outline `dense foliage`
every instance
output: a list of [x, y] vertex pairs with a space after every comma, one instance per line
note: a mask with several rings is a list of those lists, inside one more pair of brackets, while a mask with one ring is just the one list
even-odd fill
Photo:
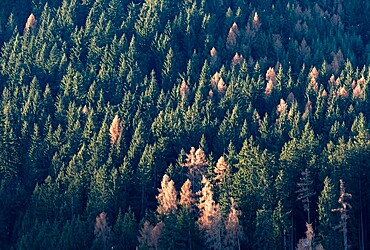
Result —
[[103, 0], [15, 1], [1, 0], [0, 5], [0, 193], [0, 249], [136, 249], [246, 249], [347, 249], [368, 249], [370, 245], [364, 240], [370, 238], [370, 136], [369, 132], [370, 110], [370, 2], [365, 0], [354, 1], [332, 0], [311, 1], [283, 0], [218, 1], [192, 0]]

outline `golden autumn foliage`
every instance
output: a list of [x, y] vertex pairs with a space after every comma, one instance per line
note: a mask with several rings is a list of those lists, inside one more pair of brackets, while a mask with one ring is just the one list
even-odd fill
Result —
[[253, 28], [257, 30], [261, 27], [261, 25], [258, 13], [256, 12], [254, 13], [253, 22]]
[[265, 88], [265, 95], [271, 95], [273, 87], [274, 87], [274, 85], [272, 81], [273, 80], [269, 80], [267, 83], [266, 87]]
[[200, 216], [198, 222], [199, 227], [204, 233], [207, 244], [210, 249], [222, 249], [222, 242], [221, 238], [222, 232], [222, 216], [219, 204], [214, 201], [213, 196], [212, 186], [208, 179], [202, 176], [202, 180], [203, 188], [198, 193], [200, 196], [198, 206], [200, 212]]
[[165, 174], [162, 179], [161, 184], [161, 189], [158, 189], [159, 193], [157, 197], [158, 205], [157, 210], [158, 214], [162, 214], [167, 215], [171, 213], [175, 213], [177, 209], [177, 192], [175, 188], [173, 180], [170, 180], [169, 176]]
[[220, 94], [224, 94], [226, 91], [227, 87], [222, 77], [221, 77], [218, 82], [217, 85], [217, 90]]
[[276, 75], [275, 71], [273, 67], [271, 67], [267, 70], [266, 75], [266, 80], [269, 81], [271, 80], [274, 85], [276, 82]]
[[317, 67], [313, 67], [309, 75], [310, 81], [308, 89], [312, 89], [316, 92], [318, 91], [319, 87], [318, 82], [317, 84], [317, 80], [319, 76], [319, 71], [315, 68]]
[[188, 86], [185, 80], [183, 80], [181, 84], [180, 90], [180, 94], [182, 97], [186, 97], [188, 96], [190, 91]]
[[222, 155], [217, 162], [214, 171], [216, 175], [214, 179], [217, 181], [222, 181], [225, 177], [225, 173], [229, 171], [230, 170], [230, 166], [227, 163], [224, 157]]
[[153, 227], [150, 223], [150, 222], [146, 220], [143, 225], [141, 229], [139, 231], [138, 242], [141, 247], [143, 247], [154, 248], [156, 240], [154, 239], [153, 234]]
[[215, 72], [215, 74], [211, 77], [211, 81], [212, 85], [216, 86], [219, 81], [221, 77], [221, 74], [219, 72]]
[[243, 233], [242, 231], [242, 227], [239, 220], [239, 217], [241, 213], [236, 208], [236, 204], [233, 198], [231, 198], [231, 204], [230, 211], [228, 215], [227, 220], [225, 223], [225, 232], [226, 234], [224, 238], [224, 249], [240, 249], [240, 237], [241, 239]]
[[239, 30], [238, 25], [234, 22], [232, 26], [229, 30], [226, 42], [226, 48], [229, 50], [233, 50], [235, 49], [237, 44], [237, 40], [240, 34]]
[[109, 130], [111, 139], [111, 144], [115, 144], [120, 136], [122, 132], [123, 128], [122, 123], [118, 115], [116, 115], [113, 120], [112, 122]]
[[195, 202], [194, 194], [193, 193], [191, 189], [191, 183], [189, 179], [187, 179], [183, 185], [182, 185], [180, 193], [180, 199], [179, 204], [184, 207], [188, 210], [191, 210], [192, 207]]
[[108, 224], [105, 212], [101, 212], [96, 218], [94, 233], [96, 237], [97, 238], [102, 240], [104, 249], [105, 249], [111, 236], [111, 228]]
[[365, 81], [364, 77], [363, 77], [356, 81], [353, 81], [352, 85], [353, 93], [353, 98], [358, 100], [363, 98], [363, 86], [365, 85]]
[[25, 23], [24, 34], [25, 34], [32, 30], [35, 30], [37, 26], [37, 21], [34, 15], [31, 13], [27, 20], [26, 25]]
[[212, 184], [209, 181], [205, 176], [202, 176], [202, 180], [203, 188], [198, 193], [199, 197], [200, 195], [198, 206], [199, 209], [201, 214], [198, 221], [202, 229], [203, 228], [211, 227], [213, 218], [217, 209], [217, 206], [213, 198]]
[[319, 248], [314, 248], [313, 246], [314, 232], [312, 225], [312, 223], [306, 223], [306, 238], [302, 239], [300, 239], [296, 249], [299, 250], [306, 250], [321, 249]]
[[344, 87], [340, 87], [337, 92], [337, 95], [343, 98], [347, 98], [349, 95], [347, 91]]
[[283, 113], [287, 110], [288, 105], [287, 104], [284, 100], [285, 99], [280, 99], [280, 103], [278, 104], [276, 109], [276, 113], [279, 115]]
[[210, 61], [211, 66], [212, 66], [216, 65], [218, 58], [217, 51], [214, 46], [213, 48], [212, 46], [212, 49], [210, 51], [211, 60]]
[[242, 55], [238, 55], [240, 54], [236, 52], [232, 60], [231, 65], [234, 66], [241, 63], [244, 59]]
[[208, 164], [205, 154], [203, 150], [199, 148], [196, 151], [194, 147], [191, 147], [189, 154], [187, 154], [186, 162], [181, 166], [189, 168], [188, 169], [188, 177], [191, 181], [193, 187], [199, 183], [201, 181], [202, 175], [206, 173], [206, 167]]

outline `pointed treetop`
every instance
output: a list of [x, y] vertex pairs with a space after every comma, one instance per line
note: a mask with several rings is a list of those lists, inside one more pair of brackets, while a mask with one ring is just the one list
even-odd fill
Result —
[[109, 130], [111, 138], [111, 144], [115, 144], [117, 141], [122, 132], [123, 129], [122, 124], [118, 115], [116, 115], [113, 120]]
[[214, 170], [214, 171], [216, 175], [215, 180], [222, 180], [226, 172], [230, 170], [230, 166], [227, 163], [224, 157], [222, 155], [217, 162], [216, 166]]
[[267, 83], [267, 84], [265, 88], [265, 94], [267, 95], [271, 95], [273, 87], [274, 87], [273, 81], [271, 80], [270, 79]]
[[161, 189], [158, 189], [159, 193], [157, 197], [158, 203], [158, 205], [157, 210], [159, 214], [162, 214], [167, 215], [176, 211], [177, 209], [177, 192], [176, 192], [173, 180], [170, 180], [169, 175], [165, 174], [162, 179], [161, 184]]
[[254, 13], [253, 22], [253, 27], [258, 30], [260, 28], [261, 24], [259, 18], [259, 16], [257, 12]]
[[232, 65], [233, 66], [234, 66], [241, 63], [243, 60], [244, 59], [242, 55], [236, 52], [233, 58], [231, 63]]
[[191, 181], [188, 179], [187, 179], [181, 188], [180, 195], [180, 200], [179, 204], [184, 207], [188, 210], [191, 210], [192, 205], [195, 203], [195, 199], [191, 189]]
[[221, 77], [221, 74], [218, 72], [217, 72], [212, 76], [211, 81], [212, 84], [217, 84], [219, 81]]
[[276, 74], [273, 67], [271, 67], [267, 70], [266, 75], [266, 80], [269, 81], [271, 80], [274, 85], [276, 82]]
[[182, 80], [182, 81], [180, 89], [180, 94], [182, 97], [186, 97], [188, 96], [190, 91], [189, 92], [189, 88], [185, 80]]
[[111, 235], [111, 228], [108, 224], [105, 212], [101, 212], [96, 218], [95, 227], [94, 233], [97, 238], [101, 238], [101, 239], [103, 243], [104, 249], [107, 247], [109, 239]]
[[31, 13], [27, 20], [26, 25], [25, 23], [24, 34], [25, 34], [30, 30], [35, 30], [37, 25], [37, 21], [34, 15]]
[[340, 87], [337, 92], [337, 95], [343, 98], [347, 98], [348, 97], [348, 93], [346, 89], [344, 87]]
[[229, 214], [226, 222], [225, 225], [226, 234], [224, 240], [224, 246], [228, 247], [228, 249], [240, 249], [239, 241], [242, 235], [242, 227], [240, 224], [238, 216], [240, 215], [240, 210], [239, 212], [236, 208], [236, 203], [232, 197], [230, 198], [231, 202], [231, 205]]
[[221, 78], [223, 77], [221, 77], [218, 82], [217, 87], [217, 89], [220, 94], [224, 94], [227, 88], [227, 87], [223, 79]]
[[313, 67], [310, 73], [310, 78], [311, 80], [314, 79], [316, 80], [318, 78], [319, 74], [318, 69], [317, 71], [316, 67]]
[[210, 54], [212, 58], [217, 56], [217, 52], [215, 48], [216, 47], [212, 47], [211, 51], [210, 49]]
[[153, 236], [152, 238], [153, 227], [150, 223], [150, 222], [146, 220], [143, 225], [139, 232], [138, 241], [141, 247], [142, 246], [153, 246]]

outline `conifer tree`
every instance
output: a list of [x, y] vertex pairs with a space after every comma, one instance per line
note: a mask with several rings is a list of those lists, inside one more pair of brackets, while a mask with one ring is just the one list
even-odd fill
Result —
[[102, 212], [96, 217], [95, 222], [95, 226], [94, 233], [96, 238], [95, 239], [93, 246], [93, 248], [107, 250], [105, 249], [110, 249], [111, 241], [111, 228], [108, 223], [107, 218], [106, 212]]
[[113, 120], [109, 130], [111, 138], [111, 144], [115, 144], [120, 136], [121, 136], [123, 128], [122, 129], [122, 124], [118, 115], [116, 115]]
[[231, 169], [229, 165], [228, 165], [223, 156], [221, 156], [217, 162], [214, 171], [216, 175], [214, 179], [218, 188], [219, 193], [218, 193], [220, 205], [222, 210], [224, 211], [228, 208], [229, 204], [230, 191], [232, 185], [231, 178], [232, 180]]
[[197, 225], [195, 223], [195, 217], [194, 213], [195, 209], [195, 198], [191, 188], [191, 183], [189, 179], [187, 179], [181, 188], [180, 194], [180, 198], [179, 202], [180, 208], [178, 213], [177, 222], [177, 229], [180, 234], [178, 238], [179, 247], [191, 249], [195, 249], [198, 244], [199, 237], [199, 233], [197, 229]]
[[132, 249], [136, 247], [137, 245], [137, 225], [135, 216], [130, 207], [129, 209], [123, 216], [120, 210], [115, 224], [113, 228], [113, 248], [126, 249]]
[[264, 206], [262, 208], [257, 210], [256, 213], [255, 224], [256, 222], [256, 227], [255, 231], [253, 235], [256, 239], [253, 243], [254, 247], [260, 249], [269, 249], [273, 248], [274, 243], [275, 239], [275, 236], [273, 228], [274, 227], [273, 218], [273, 212], [269, 209]]
[[66, 222], [63, 226], [61, 234], [59, 240], [58, 248], [62, 249], [79, 248], [81, 249], [90, 247], [90, 245], [91, 245], [89, 241], [91, 237], [93, 234], [86, 229], [88, 229], [86, 221], [81, 220], [80, 216], [76, 217], [75, 216], [70, 220], [66, 221]]
[[138, 184], [141, 188], [140, 199], [140, 208], [141, 214], [144, 214], [146, 208], [150, 199], [154, 194], [153, 185], [157, 185], [151, 180], [155, 179], [154, 175], [158, 174], [155, 171], [154, 153], [155, 149], [152, 145], [146, 145], [137, 167], [137, 174]]
[[343, 249], [347, 250], [349, 248], [348, 237], [348, 227], [347, 220], [349, 219], [348, 210], [349, 209], [353, 207], [348, 203], [347, 199], [352, 197], [352, 195], [346, 192], [343, 180], [341, 178], [340, 180], [340, 195], [338, 201], [340, 205], [340, 207], [332, 210], [334, 212], [340, 212], [341, 217], [340, 223], [337, 227], [337, 229], [341, 229], [343, 236]]
[[2, 126], [0, 128], [0, 134], [1, 132], [0, 138], [1, 142], [0, 147], [0, 169], [1, 179], [7, 182], [15, 178], [19, 175], [19, 155], [18, 157], [19, 144], [18, 146], [15, 133], [14, 128], [11, 124], [12, 106], [8, 103], [4, 108], [1, 113], [3, 122]]
[[295, 192], [299, 193], [297, 198], [302, 201], [304, 207], [304, 211], [308, 212], [307, 213], [307, 223], [311, 225], [310, 214], [310, 206], [311, 198], [309, 198], [315, 194], [312, 190], [312, 186], [313, 182], [311, 178], [310, 179], [310, 174], [307, 168], [306, 168], [304, 172], [300, 173], [303, 175], [300, 179], [300, 182], [296, 185], [300, 188]]
[[141, 230], [140, 228], [138, 239], [139, 245], [139, 249], [154, 249], [155, 245], [155, 241], [153, 233], [153, 227], [150, 223], [150, 222], [146, 220], [143, 224]]
[[334, 210], [336, 200], [334, 186], [330, 178], [326, 177], [324, 181], [324, 186], [321, 194], [318, 199], [318, 217], [319, 221], [318, 230], [318, 235], [321, 239], [321, 243], [324, 249], [332, 249], [341, 248], [340, 243], [338, 246], [338, 238], [337, 233], [334, 229], [337, 223], [336, 222], [335, 216], [332, 212], [333, 208]]
[[35, 32], [35, 30], [37, 26], [37, 21], [34, 15], [31, 13], [27, 20], [26, 24], [25, 25], [24, 31], [24, 35], [30, 32]]
[[194, 147], [191, 147], [189, 154], [187, 154], [186, 162], [182, 164], [183, 167], [187, 167], [188, 169], [188, 176], [192, 184], [193, 190], [198, 190], [202, 175], [206, 173], [206, 166], [208, 165], [204, 151], [200, 148], [196, 150], [195, 149]]
[[169, 176], [165, 174], [162, 179], [161, 184], [161, 189], [158, 189], [159, 193], [157, 197], [158, 203], [157, 212], [161, 215], [168, 215], [172, 213], [176, 213], [177, 207], [177, 193], [174, 186], [174, 181], [170, 180]]
[[231, 198], [231, 202], [230, 211], [228, 215], [227, 221], [225, 223], [225, 232], [226, 232], [225, 236], [223, 240], [224, 249], [241, 249], [240, 242], [240, 240], [242, 236], [242, 227], [239, 222], [240, 210], [239, 212], [236, 208], [236, 204], [233, 198]]
[[[366, 189], [370, 182], [369, 162], [370, 76], [370, 34], [368, 30], [370, 1], [278, 1], [134, 0], [61, 0], [57, 1], [37, 0], [2, 0], [0, 4], [0, 218], [0, 249], [77, 249], [104, 248], [100, 237], [94, 236], [94, 219], [102, 211], [107, 212], [112, 228], [110, 243], [105, 247], [123, 248], [178, 249], [228, 248], [253, 249], [295, 249], [301, 236], [300, 248], [318, 248], [319, 240], [325, 249], [368, 248], [369, 195]], [[220, 228], [205, 229], [198, 220], [204, 209], [197, 208], [193, 194], [202, 189], [202, 175], [212, 183], [213, 215], [208, 219]], [[170, 212], [157, 213], [157, 188], [164, 192], [159, 180], [166, 173], [174, 182], [173, 191], [184, 183], [178, 198], [173, 194]], [[345, 195], [338, 209], [347, 220], [347, 243], [342, 245], [343, 233], [331, 227], [345, 224], [345, 220], [331, 210], [336, 208], [334, 190], [343, 177], [353, 196], [352, 209], [342, 208], [349, 197]], [[150, 221], [151, 225], [146, 224], [147, 240], [139, 240], [135, 220]], [[243, 230], [243, 237], [228, 229], [237, 224], [235, 214]], [[314, 201], [318, 201], [317, 211], [312, 211]], [[234, 211], [231, 196], [238, 203]], [[300, 175], [307, 170], [312, 177]], [[314, 185], [323, 179], [323, 186]], [[190, 150], [188, 157], [182, 148]], [[306, 228], [302, 222], [308, 217]]]
[[302, 239], [300, 239], [296, 249], [299, 250], [307, 250], [318, 249], [313, 247], [314, 235], [315, 237], [314, 231], [312, 225], [313, 224], [306, 223], [306, 227], [307, 229], [306, 234], [306, 238]]
[[219, 205], [214, 201], [213, 196], [212, 186], [210, 182], [202, 175], [202, 181], [203, 187], [199, 193], [200, 197], [199, 199], [198, 208], [200, 211], [200, 216], [198, 222], [199, 228], [203, 231], [206, 243], [207, 248], [212, 249], [222, 249], [222, 236], [223, 232], [222, 219], [221, 211]]

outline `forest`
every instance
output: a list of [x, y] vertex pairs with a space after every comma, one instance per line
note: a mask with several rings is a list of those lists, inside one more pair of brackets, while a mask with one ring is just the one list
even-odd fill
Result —
[[213, 249], [264, 249], [271, 250], [370, 249], [370, 228], [370, 0], [263, 0], [1, 0], [0, 10], [0, 249]]

